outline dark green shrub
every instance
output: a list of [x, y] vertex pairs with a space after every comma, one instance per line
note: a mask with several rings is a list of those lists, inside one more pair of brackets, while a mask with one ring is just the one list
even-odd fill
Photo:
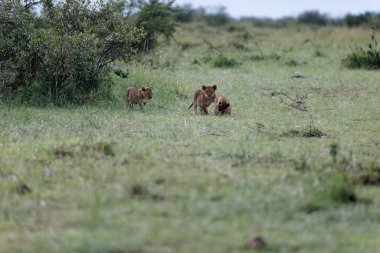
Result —
[[348, 55], [342, 60], [343, 65], [347, 67], [348, 68], [353, 68], [376, 69], [380, 69], [380, 50], [378, 47], [378, 43], [375, 37], [375, 32], [373, 28], [372, 30], [371, 41], [368, 46], [367, 48], [359, 47], [356, 48]]
[[38, 59], [32, 55], [35, 54], [30, 51], [30, 36], [33, 35], [34, 29], [34, 24], [35, 16], [19, 2], [10, 0], [1, 2], [0, 7], [0, 92], [3, 92], [9, 89], [16, 90], [24, 86], [30, 82], [30, 77], [34, 75], [34, 64]]
[[212, 63], [214, 67], [223, 68], [231, 68], [236, 66], [240, 64], [238, 61], [233, 58], [230, 58], [222, 54], [218, 54], [212, 61]]
[[329, 23], [329, 19], [326, 14], [322, 14], [318, 11], [307, 11], [299, 15], [298, 19], [297, 19], [299, 23], [304, 24], [311, 25], [324, 26], [328, 24]]
[[112, 2], [104, 4], [100, 1], [74, 0], [68, 0], [55, 3], [48, 1], [43, 1], [43, 11], [39, 17], [24, 6], [22, 1], [5, 0], [2, 5], [0, 23], [1, 27], [0, 34], [0, 68], [1, 72], [0, 79], [0, 93], [5, 94], [11, 94], [10, 98], [16, 97], [25, 99], [29, 99], [21, 93], [32, 94], [34, 98], [39, 98], [37, 103], [43, 105], [44, 101], [59, 105], [71, 102], [80, 104], [93, 100], [93, 95], [100, 86], [110, 82], [105, 82], [112, 70], [111, 66], [117, 59], [128, 60], [134, 53], [134, 45], [144, 37], [141, 30], [128, 26], [125, 19]]
[[365, 12], [365, 13], [357, 15], [349, 14], [346, 15], [343, 20], [343, 24], [349, 27], [356, 27], [362, 25], [376, 26], [380, 25], [380, 13], [370, 12]]

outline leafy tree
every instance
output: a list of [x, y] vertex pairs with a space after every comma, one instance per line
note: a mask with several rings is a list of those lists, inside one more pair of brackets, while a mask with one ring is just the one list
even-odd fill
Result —
[[315, 11], [307, 11], [298, 16], [298, 21], [299, 23], [312, 25], [323, 26], [327, 25], [329, 22], [329, 18], [324, 14], [319, 13], [321, 12]]
[[137, 6], [139, 10], [137, 14], [135, 25], [140, 28], [142, 28], [145, 34], [145, 40], [137, 46], [143, 51], [146, 52], [152, 49], [156, 46], [158, 36], [163, 35], [167, 40], [171, 39], [175, 31], [175, 28], [177, 25], [174, 14], [179, 10], [173, 6], [175, 0], [171, 0], [167, 2], [156, 0], [151, 0], [147, 1], [143, 0], [138, 0]]
[[144, 37], [141, 29], [127, 25], [127, 21], [121, 12], [117, 10], [118, 6], [112, 2], [84, 0], [68, 0], [56, 2], [49, 0], [42, 1], [43, 9], [40, 17], [31, 11], [28, 3], [21, 0], [4, 0], [1, 5], [0, 14], [0, 68], [1, 72], [0, 79], [0, 92], [11, 92], [17, 90], [32, 90], [33, 95], [40, 98], [45, 98], [57, 105], [61, 105], [67, 102], [83, 103], [92, 98], [94, 92], [103, 85], [107, 84], [108, 77], [112, 70], [112, 65], [117, 59], [128, 60], [136, 51], [134, 46]]
[[349, 27], [354, 27], [362, 25], [378, 26], [380, 23], [380, 13], [370, 12], [365, 12], [365, 13], [357, 15], [348, 14], [344, 17], [343, 22], [343, 23]]

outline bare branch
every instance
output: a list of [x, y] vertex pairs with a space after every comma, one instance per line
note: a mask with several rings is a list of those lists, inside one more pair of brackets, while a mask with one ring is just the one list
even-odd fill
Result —
[[[274, 91], [270, 93], [270, 98], [277, 96], [280, 96], [280, 99], [281, 103], [293, 108], [301, 111], [306, 112], [310, 120], [310, 133], [313, 129], [313, 131], [316, 131], [316, 126], [315, 128], [314, 120], [312, 114], [305, 104], [304, 100], [303, 99], [305, 98], [298, 97], [294, 98], [283, 92], [280, 92]], [[284, 100], [283, 98], [285, 98], [290, 101], [290, 103]]]
[[28, 1], [25, 1], [24, 9], [25, 8], [27, 10], [36, 5], [41, 3], [43, 1], [38, 1], [26, 3]]

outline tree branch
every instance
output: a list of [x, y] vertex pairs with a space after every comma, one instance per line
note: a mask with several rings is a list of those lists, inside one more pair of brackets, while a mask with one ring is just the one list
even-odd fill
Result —
[[[315, 131], [316, 129], [314, 122], [313, 117], [310, 111], [305, 104], [303, 100], [304, 99], [299, 97], [293, 98], [291, 97], [287, 94], [283, 92], [280, 92], [274, 91], [270, 93], [270, 97], [280, 96], [280, 99], [281, 103], [298, 110], [300, 110], [307, 113], [308, 116], [310, 120], [310, 132]], [[290, 103], [288, 103], [283, 100], [282, 97], [284, 97], [289, 100], [292, 102]]]

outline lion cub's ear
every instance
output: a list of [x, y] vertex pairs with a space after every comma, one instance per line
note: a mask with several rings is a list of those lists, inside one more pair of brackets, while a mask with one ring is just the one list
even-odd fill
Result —
[[152, 90], [153, 90], [153, 87], [152, 86], [148, 87]]
[[217, 89], [217, 85], [213, 85], [212, 87], [215, 91]]
[[202, 90], [205, 90], [206, 88], [206, 86], [204, 85], [202, 85]]
[[141, 91], [146, 91], [146, 88], [144, 87], [140, 88], [143, 90]]

